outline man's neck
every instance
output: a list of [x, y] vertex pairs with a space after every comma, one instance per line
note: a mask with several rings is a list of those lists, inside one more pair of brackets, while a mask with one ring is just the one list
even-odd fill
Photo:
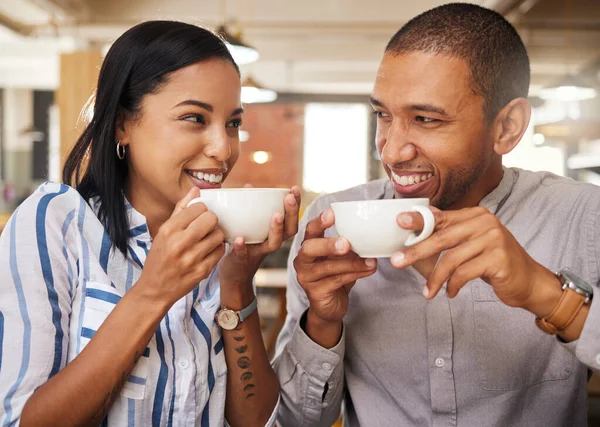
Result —
[[451, 210], [455, 210], [478, 206], [482, 200], [499, 186], [504, 176], [504, 170], [501, 162], [495, 162], [489, 166], [480, 179], [469, 191], [467, 195], [448, 208]]

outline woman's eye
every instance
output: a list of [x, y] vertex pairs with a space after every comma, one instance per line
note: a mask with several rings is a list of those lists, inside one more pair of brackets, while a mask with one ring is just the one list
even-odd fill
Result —
[[190, 116], [186, 116], [181, 120], [192, 122], [204, 124], [205, 122], [204, 117], [200, 115], [188, 115]]
[[228, 123], [228, 127], [237, 128], [241, 127], [242, 121], [241, 119], [237, 119]]

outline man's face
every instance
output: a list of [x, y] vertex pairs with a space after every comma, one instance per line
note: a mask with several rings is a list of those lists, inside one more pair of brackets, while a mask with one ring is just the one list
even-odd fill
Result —
[[489, 165], [495, 159], [499, 161], [500, 157], [494, 153], [491, 127], [487, 125], [484, 114], [484, 99], [472, 90], [468, 65], [465, 61], [447, 56], [418, 52], [399, 55], [386, 54], [379, 67], [371, 102], [377, 116], [376, 144], [386, 171], [394, 186], [397, 197], [430, 198], [431, 204], [441, 209], [456, 208], [476, 205], [489, 189]]

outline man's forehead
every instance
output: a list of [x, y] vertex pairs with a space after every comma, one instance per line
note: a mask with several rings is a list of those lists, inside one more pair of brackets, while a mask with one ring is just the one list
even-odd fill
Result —
[[458, 106], [465, 97], [472, 95], [468, 67], [464, 61], [444, 55], [439, 55], [420, 52], [412, 52], [400, 55], [386, 54], [381, 63], [377, 73], [372, 97], [383, 103], [441, 103]]

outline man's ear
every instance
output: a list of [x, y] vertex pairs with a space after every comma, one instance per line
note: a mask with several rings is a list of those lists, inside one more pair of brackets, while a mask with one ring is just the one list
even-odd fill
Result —
[[519, 142], [527, 129], [531, 116], [531, 107], [528, 101], [524, 98], [517, 98], [508, 103], [497, 115], [493, 125], [495, 138], [494, 143], [494, 151], [500, 155], [505, 155], [512, 151]]

